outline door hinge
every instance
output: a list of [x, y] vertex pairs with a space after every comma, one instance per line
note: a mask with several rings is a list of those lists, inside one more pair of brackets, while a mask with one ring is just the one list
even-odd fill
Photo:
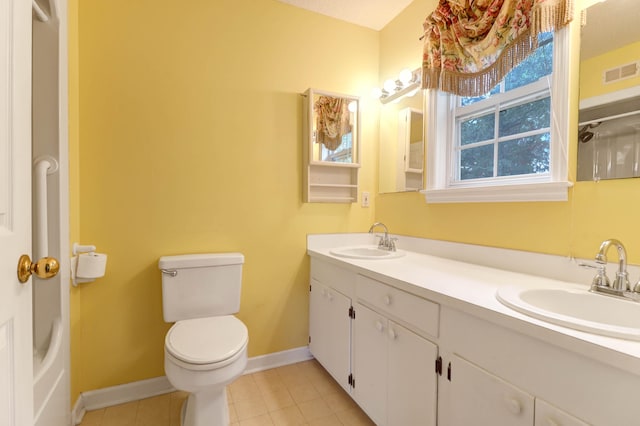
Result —
[[435, 370], [436, 374], [441, 375], [442, 375], [442, 357], [438, 356], [435, 361]]
[[311, 293], [312, 291], [312, 286], [310, 283], [309, 290]]
[[349, 309], [348, 314], [349, 317], [353, 319], [355, 319], [356, 315], [355, 317], [355, 310], [352, 305]]
[[448, 363], [447, 372], [447, 378], [450, 382], [451, 380], [451, 362]]
[[348, 383], [351, 387], [355, 388], [355, 379], [352, 374], [349, 374], [348, 379]]

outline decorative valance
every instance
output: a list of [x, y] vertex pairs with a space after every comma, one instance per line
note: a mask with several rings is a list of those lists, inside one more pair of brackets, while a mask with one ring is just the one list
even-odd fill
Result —
[[439, 0], [439, 4], [435, 11], [424, 21], [423, 88], [433, 88], [463, 96], [480, 96], [487, 93], [504, 78], [506, 74], [536, 49], [538, 34], [558, 29], [571, 22], [573, 11], [573, 0]]
[[316, 129], [317, 127], [316, 143], [321, 143], [329, 150], [334, 151], [341, 145], [343, 136], [351, 132], [350, 117], [348, 109], [348, 103], [345, 99], [341, 98], [325, 96], [320, 96], [314, 106], [317, 116]]

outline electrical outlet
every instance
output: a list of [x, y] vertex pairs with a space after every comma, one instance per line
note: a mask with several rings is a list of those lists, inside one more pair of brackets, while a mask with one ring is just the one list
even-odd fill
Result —
[[370, 198], [370, 193], [368, 192], [362, 192], [361, 197], [361, 203], [362, 207], [369, 207], [370, 201], [369, 196]]

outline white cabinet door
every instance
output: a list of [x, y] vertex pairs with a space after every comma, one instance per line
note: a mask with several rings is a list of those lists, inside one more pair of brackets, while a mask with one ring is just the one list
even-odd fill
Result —
[[351, 306], [351, 300], [342, 294], [312, 279], [310, 297], [310, 335], [309, 350], [320, 363], [348, 393], [352, 392], [348, 381], [351, 370], [351, 319], [348, 314]]
[[386, 425], [387, 402], [387, 366], [388, 362], [387, 347], [387, 319], [362, 305], [356, 304], [356, 317], [354, 321], [354, 374], [355, 382], [354, 395], [357, 403], [377, 425]]
[[434, 370], [434, 362], [437, 356], [438, 350], [436, 345], [399, 325], [389, 320], [387, 332], [388, 342], [388, 425], [421, 426], [436, 426], [437, 389], [437, 377]]
[[539, 398], [535, 398], [535, 426], [588, 426], [588, 424], [565, 412]]
[[484, 425], [499, 426], [530, 426], [534, 424], [534, 397], [486, 371], [453, 354], [451, 361], [451, 403], [449, 415], [454, 426]]

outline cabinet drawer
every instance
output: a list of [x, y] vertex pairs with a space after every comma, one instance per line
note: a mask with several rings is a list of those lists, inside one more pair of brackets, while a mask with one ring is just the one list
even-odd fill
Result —
[[357, 281], [356, 292], [358, 299], [383, 311], [390, 314], [423, 332], [434, 337], [438, 337], [439, 323], [439, 306], [438, 304], [387, 285], [380, 282], [358, 274]]
[[327, 286], [332, 287], [343, 294], [350, 298], [355, 297], [355, 287], [356, 273], [347, 270], [319, 260], [311, 258], [311, 278]]

